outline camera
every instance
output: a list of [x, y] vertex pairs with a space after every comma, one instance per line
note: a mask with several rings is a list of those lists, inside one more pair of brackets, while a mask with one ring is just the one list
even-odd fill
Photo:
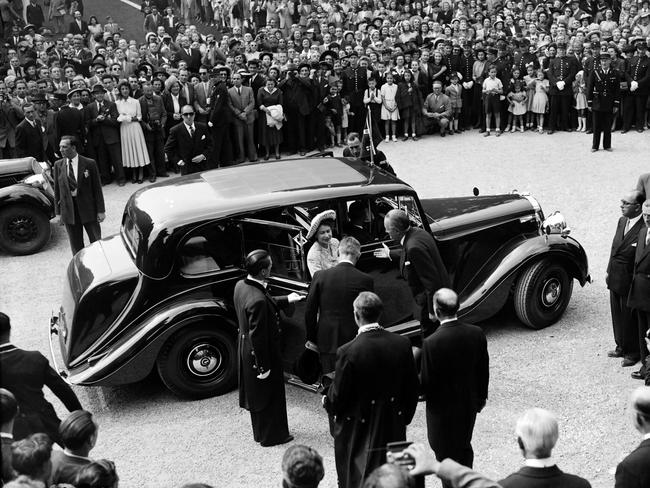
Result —
[[413, 443], [410, 441], [400, 441], [398, 442], [392, 442], [387, 444], [387, 462], [406, 468], [408, 470], [412, 469], [415, 465], [415, 461], [413, 457], [403, 451]]

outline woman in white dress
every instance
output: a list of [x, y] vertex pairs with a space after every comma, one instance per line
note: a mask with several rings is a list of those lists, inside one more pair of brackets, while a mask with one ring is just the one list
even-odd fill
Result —
[[121, 148], [122, 160], [124, 168], [131, 168], [132, 174], [132, 183], [142, 183], [144, 176], [144, 167], [149, 165], [150, 181], [155, 182], [155, 174], [152, 170], [144, 136], [140, 123], [142, 117], [140, 105], [139, 101], [131, 97], [131, 89], [127, 81], [123, 81], [118, 86], [118, 95], [116, 104], [119, 115], [117, 120], [120, 124]]
[[332, 236], [336, 214], [334, 210], [327, 210], [316, 215], [312, 221], [308, 232], [306, 238], [313, 243], [307, 254], [307, 266], [312, 278], [317, 271], [334, 267], [338, 262], [338, 255], [339, 241]]

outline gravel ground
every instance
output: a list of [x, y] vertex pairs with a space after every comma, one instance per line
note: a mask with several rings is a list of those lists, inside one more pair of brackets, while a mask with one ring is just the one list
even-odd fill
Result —
[[[485, 194], [516, 190], [532, 192], [547, 213], [559, 208], [565, 215], [574, 235], [586, 249], [594, 282], [583, 289], [576, 285], [570, 306], [560, 323], [539, 332], [524, 328], [509, 311], [483, 324], [488, 338], [491, 361], [491, 380], [488, 404], [478, 418], [474, 434], [475, 468], [497, 479], [517, 469], [521, 461], [513, 434], [515, 419], [526, 407], [539, 406], [554, 410], [560, 418], [560, 438], [555, 454], [562, 469], [587, 477], [595, 488], [613, 486], [613, 467], [639, 442], [629, 418], [627, 399], [632, 389], [641, 383], [630, 378], [631, 368], [621, 369], [619, 361], [605, 356], [612, 343], [607, 291], [604, 284], [604, 271], [623, 193], [634, 186], [638, 174], [649, 169], [650, 139], [647, 134], [614, 135], [614, 153], [589, 153], [589, 136], [561, 133], [551, 136], [528, 133], [485, 139], [475, 132], [446, 138], [428, 137], [418, 142], [390, 143], [381, 146], [399, 175], [414, 186], [422, 197], [470, 195], [475, 185]], [[238, 408], [236, 392], [203, 401], [182, 401], [168, 393], [155, 376], [145, 382], [118, 388], [76, 388], [84, 406], [95, 413], [102, 430], [93, 456], [115, 459], [124, 487], [146, 486], [175, 487], [194, 479], [218, 486], [279, 486], [282, 447], [262, 449], [252, 441], [248, 414]], [[52, 240], [40, 254], [24, 257], [0, 256], [0, 308], [13, 318], [15, 342], [25, 348], [37, 349], [48, 355], [47, 326], [51, 312], [59, 306], [61, 283], [70, 255], [64, 228], [54, 227]], [[315, 447], [324, 457], [327, 469], [323, 487], [336, 487], [332, 442], [318, 396], [290, 386], [287, 391], [290, 426], [297, 442]], [[106, 186], [107, 220], [102, 226], [105, 236], [118, 231], [124, 202], [136, 187], [130, 184], [124, 187]], [[421, 403], [407, 434], [410, 440], [427, 441], [424, 409]]]

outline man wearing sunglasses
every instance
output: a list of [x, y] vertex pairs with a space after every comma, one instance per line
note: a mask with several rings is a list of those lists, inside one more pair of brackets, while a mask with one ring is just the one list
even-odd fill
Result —
[[208, 169], [207, 162], [212, 150], [212, 139], [210, 134], [206, 125], [195, 121], [195, 115], [194, 108], [190, 105], [184, 105], [181, 110], [182, 119], [182, 123], [175, 125], [170, 131], [168, 139], [165, 145], [165, 151], [168, 157], [170, 164], [175, 164], [179, 166], [182, 175], [200, 172]]

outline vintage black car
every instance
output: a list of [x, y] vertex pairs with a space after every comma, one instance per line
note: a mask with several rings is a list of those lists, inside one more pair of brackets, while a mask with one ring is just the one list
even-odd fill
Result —
[[49, 240], [51, 233], [50, 220], [54, 215], [54, 199], [53, 182], [48, 163], [38, 162], [32, 157], [22, 158], [0, 160], [0, 248], [11, 254], [22, 255], [35, 253], [41, 249]]
[[[420, 326], [413, 318], [413, 298], [395, 262], [374, 257], [373, 251], [385, 244], [395, 249], [383, 228], [383, 215], [392, 208], [406, 209], [414, 225], [433, 233], [462, 303], [459, 316], [471, 321], [482, 321], [502, 309], [512, 295], [517, 316], [528, 326], [541, 329], [559, 320], [569, 302], [574, 278], [582, 285], [590, 281], [586, 255], [580, 244], [569, 236], [559, 213], [547, 220], [535, 199], [517, 194], [420, 200], [414, 190], [402, 181], [357, 159], [310, 158], [239, 166], [205, 172], [150, 186], [135, 193], [126, 204], [120, 233], [90, 245], [76, 255], [68, 267], [62, 306], [51, 322], [52, 359], [62, 362], [61, 374], [77, 385], [117, 385], [143, 380], [155, 368], [168, 388], [178, 394], [197, 398], [223, 393], [233, 388], [237, 380], [236, 336], [237, 325], [232, 302], [234, 284], [245, 275], [242, 265], [245, 254], [260, 247], [271, 251], [274, 267], [269, 289], [272, 294], [307, 293], [310, 281], [305, 259], [309, 245], [305, 238], [312, 217], [325, 209], [335, 209], [339, 234], [350, 204], [361, 200], [372, 217], [366, 228], [374, 240], [363, 245], [358, 267], [375, 278], [375, 289], [386, 305], [382, 323], [391, 330], [415, 338]], [[304, 344], [303, 303], [283, 324], [285, 366], [289, 372]], [[52, 337], [58, 334], [59, 351], [55, 354]]]

